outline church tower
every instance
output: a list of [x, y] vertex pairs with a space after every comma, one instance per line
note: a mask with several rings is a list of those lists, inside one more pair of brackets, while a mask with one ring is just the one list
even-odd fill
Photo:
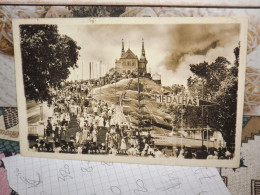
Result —
[[124, 47], [124, 39], [122, 39], [122, 45], [121, 56], [122, 58], [125, 52]]
[[143, 75], [147, 73], [146, 68], [146, 66], [148, 62], [146, 59], [145, 52], [144, 44], [144, 40], [142, 38], [142, 45], [141, 56], [139, 62], [139, 72], [142, 76]]

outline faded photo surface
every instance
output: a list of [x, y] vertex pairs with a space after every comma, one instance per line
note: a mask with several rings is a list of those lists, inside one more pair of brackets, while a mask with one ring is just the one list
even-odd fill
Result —
[[135, 163], [192, 165], [238, 167], [242, 122], [243, 89], [245, 69], [245, 59], [246, 21], [241, 19], [221, 18], [194, 19], [189, 18], [175, 19], [171, 18], [143, 19], [94, 19], [30, 20], [14, 20], [16, 67], [20, 126], [22, 154], [32, 156], [110, 161]]

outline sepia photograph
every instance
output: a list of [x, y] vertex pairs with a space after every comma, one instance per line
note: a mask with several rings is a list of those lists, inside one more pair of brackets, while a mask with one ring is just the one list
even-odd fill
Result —
[[245, 78], [247, 27], [247, 18], [91, 18], [71, 19], [13, 19], [18, 110], [21, 154], [27, 156], [114, 162], [172, 165], [239, 167]]

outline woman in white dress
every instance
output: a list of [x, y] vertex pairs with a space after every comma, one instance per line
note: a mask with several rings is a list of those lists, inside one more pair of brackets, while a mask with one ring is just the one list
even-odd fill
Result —
[[124, 138], [122, 138], [121, 141], [121, 147], [120, 145], [121, 152], [125, 154], [126, 152], [126, 143]]
[[82, 154], [82, 147], [79, 146], [77, 150], [78, 154]]
[[114, 134], [116, 131], [115, 126], [113, 125], [110, 130], [110, 134]]
[[100, 117], [97, 115], [96, 117], [95, 115], [94, 123], [97, 127], [99, 123], [100, 118], [99, 120]]
[[102, 117], [100, 117], [98, 122], [98, 126], [99, 128], [104, 127], [104, 118]]
[[84, 127], [83, 130], [82, 143], [81, 144], [86, 142], [88, 134], [88, 130], [87, 127]]
[[64, 115], [64, 114], [63, 112], [60, 116], [59, 120], [62, 121], [63, 121]]
[[111, 126], [116, 124], [115, 118], [113, 116], [110, 120], [110, 126]]
[[76, 109], [74, 105], [70, 105], [70, 112], [74, 117], [76, 114]]
[[94, 129], [92, 132], [93, 142], [96, 143], [97, 143], [97, 132], [95, 128]]
[[70, 115], [71, 114], [67, 113], [66, 114], [65, 120], [66, 120], [69, 125], [70, 122]]
[[183, 159], [184, 157], [184, 149], [182, 149], [181, 148], [180, 153], [178, 157], [179, 159]]
[[84, 120], [85, 120], [83, 116], [82, 115], [79, 119], [79, 125], [81, 130], [83, 130], [84, 126]]
[[79, 143], [80, 136], [80, 132], [78, 131], [77, 130], [76, 137], [76, 143]]
[[92, 115], [89, 115], [88, 119], [87, 120], [89, 125], [92, 125], [93, 123], [93, 119]]

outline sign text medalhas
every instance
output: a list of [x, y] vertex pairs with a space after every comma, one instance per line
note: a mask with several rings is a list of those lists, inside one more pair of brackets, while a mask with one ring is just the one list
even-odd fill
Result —
[[159, 103], [162, 103], [178, 105], [195, 106], [199, 106], [199, 99], [189, 96], [181, 96], [165, 95], [153, 95], [154, 102], [155, 101]]

